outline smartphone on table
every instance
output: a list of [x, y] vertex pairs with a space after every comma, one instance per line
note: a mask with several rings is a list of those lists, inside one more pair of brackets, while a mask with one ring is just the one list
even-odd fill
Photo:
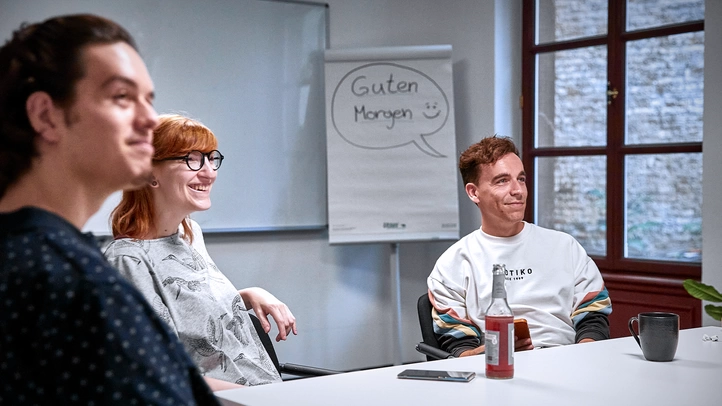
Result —
[[438, 371], [430, 370], [406, 369], [397, 375], [398, 378], [405, 379], [439, 380], [442, 381], [469, 382], [476, 376], [476, 372], [456, 371]]

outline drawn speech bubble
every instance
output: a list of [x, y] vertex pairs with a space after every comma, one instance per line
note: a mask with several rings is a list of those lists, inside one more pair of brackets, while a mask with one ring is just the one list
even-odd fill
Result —
[[351, 70], [340, 81], [334, 90], [331, 102], [331, 112], [334, 129], [346, 142], [357, 147], [367, 149], [388, 149], [414, 144], [424, 153], [433, 157], [446, 157], [429, 144], [428, 139], [446, 125], [450, 110], [448, 98], [440, 86], [430, 77], [417, 69], [393, 63], [379, 62], [364, 65]]

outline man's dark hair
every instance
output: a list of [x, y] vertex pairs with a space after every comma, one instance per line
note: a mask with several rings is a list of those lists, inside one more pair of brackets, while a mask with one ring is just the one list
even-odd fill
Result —
[[504, 156], [512, 152], [519, 157], [519, 152], [511, 138], [494, 135], [483, 139], [479, 142], [472, 145], [465, 151], [461, 155], [459, 161], [459, 168], [464, 185], [471, 183], [476, 184], [481, 174], [481, 167], [484, 165], [492, 165]]
[[35, 144], [36, 134], [29, 121], [26, 110], [26, 101], [31, 94], [37, 91], [46, 92], [58, 106], [65, 108], [72, 106], [75, 96], [74, 90], [77, 83], [86, 73], [82, 61], [84, 47], [91, 45], [124, 42], [138, 50], [132, 37], [124, 28], [112, 21], [95, 15], [79, 14], [52, 18], [40, 23], [31, 24], [23, 23], [0, 49], [0, 199], [4, 195], [8, 187], [30, 169], [33, 157], [38, 154]]

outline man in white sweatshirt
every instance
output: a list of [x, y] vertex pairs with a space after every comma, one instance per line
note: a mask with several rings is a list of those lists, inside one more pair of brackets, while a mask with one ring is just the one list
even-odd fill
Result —
[[468, 197], [479, 208], [481, 215], [481, 227], [458, 241], [441, 255], [427, 280], [429, 295], [433, 308], [434, 329], [442, 349], [458, 357], [483, 353], [484, 314], [491, 300], [492, 276], [492, 264], [506, 264], [506, 283], [507, 299], [516, 317], [528, 320], [531, 338], [517, 339], [515, 345], [516, 351], [605, 339], [609, 338], [608, 316], [611, 312], [611, 303], [601, 275], [597, 267], [581, 245], [571, 235], [547, 229], [523, 221], [527, 195], [526, 176], [517, 148], [509, 138], [493, 136], [484, 139], [468, 148], [460, 157], [459, 167]]

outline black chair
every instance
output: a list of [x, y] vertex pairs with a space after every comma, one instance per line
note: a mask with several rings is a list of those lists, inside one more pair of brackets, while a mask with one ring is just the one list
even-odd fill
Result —
[[433, 329], [432, 310], [432, 306], [427, 293], [420, 296], [417, 302], [417, 308], [422, 337], [423, 341], [416, 345], [416, 350], [425, 355], [428, 361], [439, 359], [454, 358], [453, 355], [445, 351], [441, 350], [437, 339]]
[[279, 361], [270, 337], [264, 330], [258, 318], [254, 314], [248, 313], [256, 331], [265, 349], [269, 355], [279, 373], [283, 378], [283, 374], [292, 375], [298, 377], [311, 377], [338, 374], [343, 372], [328, 369], [301, 365], [289, 363], [279, 363]]

